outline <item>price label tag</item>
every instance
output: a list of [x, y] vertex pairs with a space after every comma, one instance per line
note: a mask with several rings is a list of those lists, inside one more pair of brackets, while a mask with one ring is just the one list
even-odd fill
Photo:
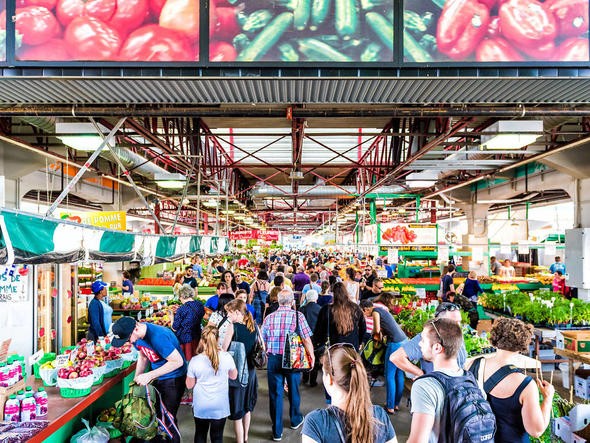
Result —
[[45, 353], [43, 349], [42, 349], [30, 356], [28, 360], [30, 365], [32, 365], [36, 363], [43, 357]]
[[142, 317], [142, 313], [140, 312], [138, 312], [137, 315], [137, 320], [140, 321], [141, 321]]
[[157, 304], [157, 309], [160, 310], [162, 309], [162, 304], [163, 303], [159, 302]]
[[93, 341], [91, 341], [86, 344], [86, 351], [88, 356], [90, 356], [94, 355], [95, 349], [95, 345]]
[[151, 308], [150, 306], [150, 316], [153, 315], [154, 311], [153, 305]]
[[147, 309], [145, 311], [145, 316], [148, 317], [150, 316], [150, 311], [151, 310]]
[[426, 292], [425, 288], [416, 288], [416, 294], [419, 298], [423, 299], [426, 298]]
[[68, 366], [68, 363], [71, 357], [67, 354], [61, 354], [56, 356], [55, 363], [55, 367], [58, 368], [62, 368]]
[[78, 348], [77, 348], [73, 350], [68, 354], [70, 360], [73, 362], [75, 362], [78, 352]]

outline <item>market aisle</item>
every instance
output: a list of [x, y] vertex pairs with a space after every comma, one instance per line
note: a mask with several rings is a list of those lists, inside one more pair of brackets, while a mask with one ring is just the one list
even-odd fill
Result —
[[[258, 371], [259, 387], [258, 402], [253, 415], [249, 441], [251, 443], [272, 441], [271, 434], [271, 426], [268, 411], [268, 392], [266, 370]], [[305, 414], [314, 409], [325, 407], [324, 393], [321, 384], [314, 388], [305, 385], [301, 385], [302, 411]], [[391, 418], [400, 443], [405, 442], [408, 436], [410, 427], [410, 415], [406, 406], [407, 395], [403, 396], [400, 413]], [[178, 415], [184, 443], [193, 442], [194, 426], [191, 407], [182, 405]], [[289, 428], [288, 416], [284, 414], [284, 427], [283, 442], [293, 443], [301, 441], [300, 435], [301, 429], [295, 431]], [[371, 390], [374, 404], [385, 404], [385, 392], [384, 387], [375, 387]], [[233, 423], [228, 420], [225, 427], [224, 442], [234, 442]], [[288, 410], [288, 402], [285, 396], [285, 406]]]

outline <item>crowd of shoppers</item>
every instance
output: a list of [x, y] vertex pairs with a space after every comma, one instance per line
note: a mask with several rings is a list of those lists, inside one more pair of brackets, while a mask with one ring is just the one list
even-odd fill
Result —
[[[286, 392], [289, 403], [288, 422], [293, 431], [301, 428], [302, 442], [398, 442], [389, 416], [398, 413], [406, 374], [415, 380], [411, 389], [412, 419], [409, 441], [423, 443], [439, 441], [445, 430], [443, 408], [448, 395], [447, 388], [429, 375], [442, 373], [449, 384], [471, 377], [481, 382], [483, 401], [488, 401], [495, 416], [494, 441], [527, 441], [528, 436], [539, 436], [548, 426], [553, 388], [549, 383], [532, 379], [509, 365], [515, 355], [526, 347], [532, 336], [530, 328], [519, 320], [497, 320], [490, 334], [491, 342], [499, 351], [492, 357], [468, 362], [462, 334], [460, 307], [452, 302], [455, 293], [453, 264], [449, 266], [441, 281], [441, 296], [445, 299], [436, 309], [435, 318], [425, 324], [423, 332], [409, 340], [396, 321], [396, 294], [384, 291], [384, 283], [375, 270], [375, 261], [367, 260], [365, 265], [345, 263], [333, 256], [313, 254], [304, 258], [276, 254], [273, 260], [248, 260], [242, 255], [240, 266], [218, 262], [211, 266], [221, 277], [215, 294], [204, 304], [195, 299], [195, 275], [202, 275], [202, 262], [195, 259], [178, 280], [174, 290], [181, 303], [169, 329], [123, 317], [113, 324], [114, 347], [129, 341], [140, 351], [135, 380], [139, 384], [155, 383], [165, 405], [175, 418], [185, 388], [193, 391], [192, 402], [195, 427], [194, 442], [221, 442], [227, 419], [233, 422], [235, 442], [248, 442], [252, 414], [260, 396], [255, 359], [258, 346], [262, 346], [267, 355], [266, 372], [268, 384], [268, 438], [279, 442], [283, 437], [283, 398]], [[385, 406], [373, 405], [370, 388], [378, 385], [374, 374], [368, 374], [360, 354], [369, 339], [382, 341], [386, 347], [383, 374], [386, 397]], [[284, 363], [286, 336], [294, 331], [299, 334], [310, 365], [309, 371], [288, 370]], [[301, 409], [301, 381], [312, 387], [322, 384], [327, 405], [304, 416]], [[105, 287], [97, 285], [92, 307], [96, 333], [106, 331], [101, 300]], [[481, 289], [476, 277], [470, 274], [461, 289], [476, 309]], [[247, 375], [242, 376], [235, 347], [243, 347]], [[257, 278], [246, 282], [244, 270], [251, 266]], [[244, 379], [245, 383], [229, 382]]]

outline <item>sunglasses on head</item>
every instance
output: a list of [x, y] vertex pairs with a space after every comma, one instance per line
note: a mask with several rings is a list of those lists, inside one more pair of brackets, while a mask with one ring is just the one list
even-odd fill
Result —
[[444, 302], [437, 308], [436, 313], [437, 311], [437, 316], [442, 312], [451, 311], [455, 311], [460, 310], [459, 306], [453, 303]]
[[436, 321], [437, 323], [438, 319], [434, 319], [430, 324], [431, 324], [437, 335], [440, 343], [442, 347], [444, 347], [444, 343], [441, 335], [438, 330], [436, 326]]

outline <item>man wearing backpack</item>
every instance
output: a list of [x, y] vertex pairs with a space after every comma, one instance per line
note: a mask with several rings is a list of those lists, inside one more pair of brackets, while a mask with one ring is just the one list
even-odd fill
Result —
[[[152, 382], [160, 393], [162, 402], [176, 422], [176, 416], [185, 388], [185, 381], [187, 370], [187, 364], [185, 360], [178, 340], [173, 332], [168, 328], [154, 324], [137, 322], [134, 318], [126, 316], [117, 320], [112, 326], [113, 339], [112, 346], [120, 347], [127, 342], [132, 343], [139, 352], [134, 381], [139, 385], [147, 385]], [[180, 443], [180, 435], [174, 435], [172, 442]], [[157, 436], [154, 442], [168, 440], [159, 440]]]
[[408, 443], [442, 443], [493, 442], [495, 431], [495, 417], [488, 402], [484, 398], [473, 375], [463, 370], [457, 363], [457, 354], [463, 341], [462, 329], [454, 320], [437, 318], [425, 324], [420, 345], [424, 358], [434, 364], [434, 371], [416, 379], [411, 389], [412, 421]]

